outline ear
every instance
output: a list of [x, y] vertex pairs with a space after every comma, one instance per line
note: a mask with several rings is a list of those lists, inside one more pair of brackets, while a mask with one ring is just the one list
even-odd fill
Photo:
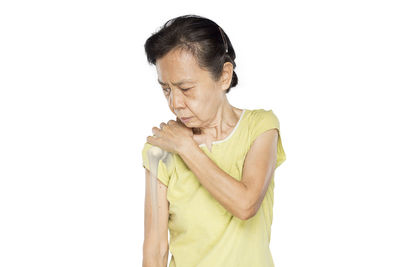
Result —
[[231, 83], [233, 72], [233, 66], [231, 62], [225, 62], [222, 71], [221, 76], [219, 82], [221, 90], [224, 91], [228, 89]]

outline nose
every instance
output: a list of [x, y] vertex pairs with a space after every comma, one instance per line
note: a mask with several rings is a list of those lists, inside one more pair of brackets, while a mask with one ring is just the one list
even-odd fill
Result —
[[185, 106], [185, 100], [183, 95], [180, 91], [179, 89], [172, 89], [171, 92], [169, 99], [169, 105], [175, 110], [183, 109]]

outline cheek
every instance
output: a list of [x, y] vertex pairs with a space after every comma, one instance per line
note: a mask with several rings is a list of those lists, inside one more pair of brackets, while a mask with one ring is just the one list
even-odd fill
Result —
[[197, 114], [201, 114], [201, 111], [205, 104], [201, 99], [195, 98], [197, 99], [191, 98], [186, 100], [186, 105], [189, 110], [191, 110], [191, 113], [196, 116]]

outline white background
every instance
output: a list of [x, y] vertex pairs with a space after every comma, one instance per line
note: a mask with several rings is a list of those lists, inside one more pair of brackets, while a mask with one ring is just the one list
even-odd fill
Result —
[[400, 12], [398, 1], [262, 1], [258, 2], [210, 1], [144, 1], [81, 1], [1, 1], [0, 9], [0, 266], [141, 266], [142, 256], [145, 176], [142, 165], [141, 150], [152, 127], [175, 118], [168, 107], [157, 80], [155, 68], [147, 63], [143, 46], [146, 39], [170, 18], [186, 14], [202, 15], [215, 21], [227, 32], [235, 50], [239, 84], [227, 95], [231, 104], [240, 108], [273, 110], [280, 120], [282, 143], [288, 159], [276, 170], [274, 214], [270, 247], [276, 267], [309, 266], [400, 266], [399, 168], [400, 134], [399, 124], [400, 54]]

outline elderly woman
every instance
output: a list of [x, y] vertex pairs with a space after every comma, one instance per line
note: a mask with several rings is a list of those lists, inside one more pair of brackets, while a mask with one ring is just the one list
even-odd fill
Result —
[[[235, 72], [235, 52], [227, 35], [215, 22], [200, 16], [188, 15], [172, 19], [165, 23], [160, 30], [146, 40], [145, 49], [148, 61], [156, 66], [158, 79], [170, 109], [176, 118], [151, 129], [154, 136], [148, 136], [142, 151], [146, 180], [145, 215], [145, 234], [143, 246], [143, 266], [167, 266], [169, 251], [172, 255], [169, 267], [270, 267], [274, 265], [269, 247], [272, 221], [274, 180], [274, 171], [286, 158], [281, 142], [278, 119], [272, 110], [256, 109], [241, 109], [230, 105], [226, 95], [239, 81]], [[163, 161], [159, 160], [157, 179], [158, 185], [157, 189], [159, 220], [157, 226], [152, 225], [151, 212], [152, 208], [150, 198], [150, 170], [147, 152], [152, 146], [156, 146], [170, 153], [172, 160], [167, 164]], [[153, 227], [159, 227], [159, 238], [154, 235]], [[170, 241], [168, 241], [168, 229], [170, 233]]]

